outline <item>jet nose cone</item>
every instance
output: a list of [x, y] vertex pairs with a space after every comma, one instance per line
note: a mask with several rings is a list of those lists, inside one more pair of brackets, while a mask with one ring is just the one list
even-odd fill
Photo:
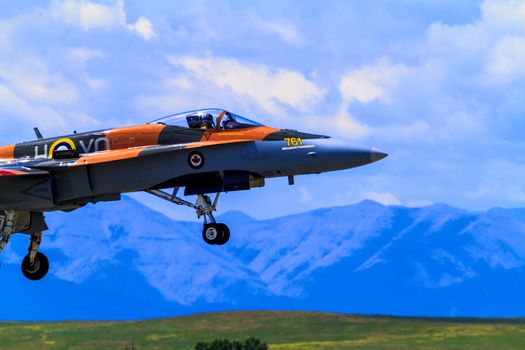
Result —
[[372, 148], [370, 152], [370, 158], [371, 162], [376, 162], [387, 157], [388, 155], [388, 154], [377, 149]]

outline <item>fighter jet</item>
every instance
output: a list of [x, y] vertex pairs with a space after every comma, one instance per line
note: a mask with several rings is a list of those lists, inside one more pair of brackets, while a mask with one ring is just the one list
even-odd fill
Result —
[[[222, 109], [203, 109], [171, 115], [146, 124], [44, 139], [39, 130], [35, 128], [38, 140], [0, 147], [0, 252], [6, 247], [12, 234], [18, 233], [30, 236], [29, 250], [22, 263], [22, 272], [29, 280], [40, 280], [48, 273], [49, 260], [39, 249], [43, 232], [48, 229], [44, 213], [54, 211], [73, 211], [91, 203], [120, 200], [122, 194], [143, 191], [172, 203], [192, 208], [203, 221], [202, 238], [209, 245], [224, 245], [230, 238], [230, 230], [225, 224], [216, 222], [213, 213], [217, 208], [220, 193], [263, 187], [267, 178], [287, 177], [291, 186], [294, 182], [294, 176], [342, 170], [364, 165], [383, 159], [387, 154], [377, 150], [350, 147], [347, 142], [325, 136], [284, 129], [271, 128]], [[190, 202], [178, 196], [182, 187], [186, 196], [196, 195], [196, 202]], [[208, 194], [215, 194], [213, 202]]]

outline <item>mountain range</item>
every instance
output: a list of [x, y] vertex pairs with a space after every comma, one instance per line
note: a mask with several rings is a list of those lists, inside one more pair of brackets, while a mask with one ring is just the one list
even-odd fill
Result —
[[51, 260], [50, 274], [43, 280], [35, 283], [24, 279], [18, 266], [26, 253], [28, 241], [27, 236], [15, 236], [2, 256], [0, 275], [0, 320], [124, 320], [174, 316], [213, 311], [238, 310], [309, 310], [348, 313], [414, 316], [525, 317], [525, 244], [525, 209], [494, 209], [483, 212], [472, 212], [443, 205], [414, 208], [386, 206], [370, 201], [348, 206], [322, 209], [297, 215], [258, 221], [240, 212], [228, 212], [219, 218], [231, 227], [232, 237], [226, 246], [208, 246], [202, 241], [200, 223], [175, 221], [128, 197], [119, 202], [91, 205], [71, 213], [51, 213], [47, 215], [50, 230], [45, 233], [41, 249]]

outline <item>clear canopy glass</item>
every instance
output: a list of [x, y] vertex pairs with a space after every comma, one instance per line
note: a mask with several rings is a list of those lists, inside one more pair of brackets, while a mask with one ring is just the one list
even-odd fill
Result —
[[160, 124], [187, 128], [212, 130], [215, 129], [225, 130], [250, 128], [263, 125], [243, 117], [221, 109], [204, 109], [180, 113], [172, 115], [151, 122], [148, 124]]

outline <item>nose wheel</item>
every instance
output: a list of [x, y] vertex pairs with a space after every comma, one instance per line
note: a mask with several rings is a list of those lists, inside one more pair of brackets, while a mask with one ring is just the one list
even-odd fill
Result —
[[198, 218], [204, 217], [204, 222], [202, 234], [203, 240], [210, 245], [224, 245], [230, 240], [230, 230], [227, 225], [221, 223], [217, 223], [212, 213], [217, 210], [216, 209], [219, 197], [219, 192], [216, 196], [213, 202], [213, 204], [209, 196], [205, 195], [198, 195], [196, 203], [194, 204], [177, 197], [178, 188], [174, 188], [173, 195], [160, 190], [147, 190], [146, 192], [162, 199], [178, 205], [184, 205], [189, 207], [195, 209]]
[[229, 241], [230, 237], [230, 231], [228, 227], [224, 224], [218, 223], [213, 223], [211, 224], [205, 224], [203, 230], [203, 238], [206, 243], [210, 245], [224, 245]]

